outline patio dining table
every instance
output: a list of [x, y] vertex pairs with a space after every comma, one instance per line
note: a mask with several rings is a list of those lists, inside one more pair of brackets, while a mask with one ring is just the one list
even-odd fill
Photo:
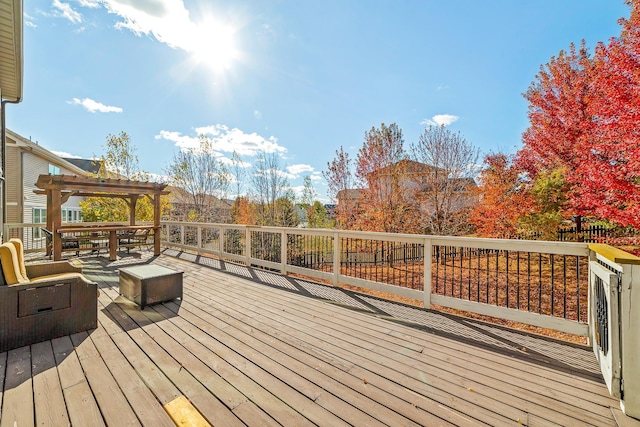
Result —
[[[139, 230], [154, 230], [154, 234], [158, 232], [160, 227], [158, 227], [147, 225], [112, 225], [96, 226], [97, 225], [83, 226], [76, 225], [69, 227], [68, 226], [59, 228], [56, 232], [58, 238], [62, 241], [68, 240], [64, 235], [74, 233], [108, 233], [109, 260], [113, 261], [117, 259], [118, 239], [119, 235], [135, 232]], [[91, 234], [84, 236], [81, 239], [91, 240]], [[54, 260], [59, 260], [60, 256], [56, 256], [56, 251], [54, 251]]]

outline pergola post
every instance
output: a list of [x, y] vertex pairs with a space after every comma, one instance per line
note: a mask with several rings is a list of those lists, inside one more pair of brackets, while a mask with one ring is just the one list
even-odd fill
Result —
[[[52, 190], [46, 190], [46, 229], [51, 233], [53, 229], [53, 213], [52, 196], [51, 194]], [[47, 239], [46, 255], [51, 257], [53, 250], [53, 237], [51, 240]]]
[[160, 196], [160, 192], [154, 194], [153, 200], [154, 206], [154, 255], [156, 256], [160, 255], [160, 223], [161, 211]]
[[51, 218], [51, 228], [49, 229], [53, 234], [53, 257], [54, 261], [59, 261], [62, 257], [62, 241], [57, 231], [61, 226], [61, 191], [58, 187], [48, 191], [48, 201], [47, 205], [52, 207], [47, 210], [47, 219]]
[[129, 206], [130, 210], [129, 215], [129, 225], [134, 226], [135, 224], [135, 217], [136, 207], [138, 196], [137, 194], [130, 194], [130, 199]]

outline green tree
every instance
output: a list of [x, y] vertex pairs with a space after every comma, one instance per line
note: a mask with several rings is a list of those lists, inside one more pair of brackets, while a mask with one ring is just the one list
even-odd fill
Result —
[[[101, 166], [96, 176], [100, 178], [122, 178], [130, 180], [149, 181], [149, 174], [139, 169], [138, 156], [134, 153], [138, 150], [132, 143], [128, 134], [123, 131], [118, 135], [107, 134], [106, 144], [102, 147], [105, 152], [96, 160]], [[125, 222], [129, 220], [129, 207], [125, 200], [118, 198], [110, 198], [97, 196], [87, 198], [79, 203], [82, 210], [84, 220], [90, 222]], [[135, 215], [137, 221], [153, 221], [153, 202], [146, 197], [137, 199]], [[164, 195], [161, 199], [161, 212], [167, 212], [169, 208], [169, 200]]]
[[303, 191], [300, 204], [302, 208], [306, 210], [308, 208], [313, 204], [317, 197], [317, 192], [313, 186], [310, 175], [303, 176]]
[[316, 200], [312, 205], [308, 207], [306, 211], [307, 217], [307, 226], [310, 228], [332, 228], [333, 226], [331, 221], [323, 204]]
[[530, 232], [541, 233], [541, 238], [545, 240], [557, 240], [557, 231], [563, 220], [568, 219], [571, 215], [567, 208], [568, 200], [567, 195], [571, 186], [566, 181], [566, 176], [564, 168], [557, 168], [552, 170], [543, 170], [539, 171], [535, 180], [530, 186], [528, 190], [534, 204], [532, 212], [522, 217], [521, 222], [524, 229]]

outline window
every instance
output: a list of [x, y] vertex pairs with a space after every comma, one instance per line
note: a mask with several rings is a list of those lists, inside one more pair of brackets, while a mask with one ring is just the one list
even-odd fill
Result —
[[77, 222], [82, 222], [82, 218], [81, 211], [79, 208], [62, 208], [61, 213], [62, 218], [62, 222], [72, 223]]
[[[33, 208], [32, 213], [32, 222], [35, 223], [42, 223], [42, 224], [46, 223], [46, 208]], [[40, 238], [44, 237], [39, 227], [33, 227], [33, 238]]]
[[60, 168], [52, 164], [49, 164], [48, 170], [49, 169], [48, 173], [51, 175], [60, 175]]

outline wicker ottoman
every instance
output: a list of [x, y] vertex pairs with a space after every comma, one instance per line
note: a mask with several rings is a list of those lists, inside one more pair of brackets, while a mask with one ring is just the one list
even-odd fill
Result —
[[122, 296], [136, 303], [142, 308], [148, 305], [172, 300], [176, 298], [182, 298], [183, 292], [183, 272], [156, 265], [145, 265], [125, 268], [120, 269], [119, 280], [119, 291]]

